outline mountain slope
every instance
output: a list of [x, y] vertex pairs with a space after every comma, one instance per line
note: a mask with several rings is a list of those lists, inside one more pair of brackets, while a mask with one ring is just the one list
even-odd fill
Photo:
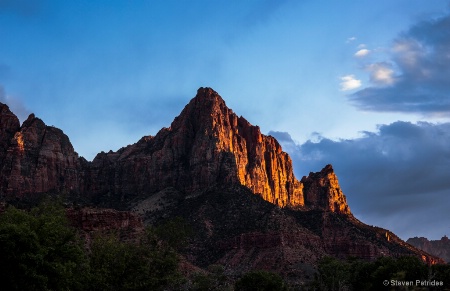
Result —
[[99, 153], [91, 163], [78, 156], [66, 135], [59, 129], [45, 125], [43, 121], [31, 114], [20, 127], [18, 120], [6, 105], [0, 104], [0, 194], [1, 200], [13, 203], [35, 199], [45, 193], [65, 193], [73, 202], [125, 210], [132, 210], [142, 216], [146, 223], [158, 223], [172, 217], [183, 216], [197, 232], [186, 251], [188, 259], [202, 266], [219, 262], [228, 266], [231, 273], [253, 268], [263, 268], [303, 277], [308, 276], [318, 258], [327, 254], [339, 257], [356, 256], [371, 259], [384, 255], [395, 256], [406, 254], [417, 256], [430, 263], [440, 262], [436, 258], [405, 243], [389, 231], [365, 225], [352, 216], [331, 164], [318, 173], [311, 173], [300, 181], [294, 176], [290, 157], [273, 137], [261, 134], [260, 129], [234, 113], [214, 90], [201, 87], [195, 96], [174, 120], [169, 128], [163, 128], [154, 136], [147, 136], [134, 143], [115, 152]]
[[439, 257], [443, 259], [448, 263], [450, 263], [450, 242], [449, 237], [445, 236], [438, 240], [429, 240], [424, 237], [419, 237], [409, 238], [406, 242], [415, 247], [433, 255]]

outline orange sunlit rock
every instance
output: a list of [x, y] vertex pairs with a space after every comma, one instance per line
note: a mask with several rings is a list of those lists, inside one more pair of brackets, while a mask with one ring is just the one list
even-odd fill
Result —
[[16, 141], [20, 152], [23, 152], [24, 150], [24, 143], [23, 136], [21, 132], [17, 132], [15, 136], [15, 139]]

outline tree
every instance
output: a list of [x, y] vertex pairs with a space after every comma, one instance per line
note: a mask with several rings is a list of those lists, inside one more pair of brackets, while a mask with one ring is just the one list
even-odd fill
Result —
[[2, 286], [9, 290], [61, 290], [65, 289], [78, 290], [83, 289], [83, 284], [87, 269], [87, 260], [80, 241], [77, 236], [75, 230], [70, 227], [63, 207], [58, 203], [46, 200], [29, 212], [17, 209], [11, 206], [0, 216], [0, 279]]
[[90, 285], [90, 290], [160, 290], [166, 287], [177, 283], [180, 277], [178, 270], [178, 255], [173, 249], [165, 245], [161, 244], [152, 231], [149, 231], [146, 237], [134, 242], [126, 242], [120, 241], [115, 235], [99, 235], [95, 237], [91, 246], [90, 265], [91, 274]]
[[320, 290], [347, 290], [350, 283], [350, 268], [348, 263], [337, 259], [332, 257], [324, 257], [319, 261], [318, 270], [314, 280], [313, 285]]

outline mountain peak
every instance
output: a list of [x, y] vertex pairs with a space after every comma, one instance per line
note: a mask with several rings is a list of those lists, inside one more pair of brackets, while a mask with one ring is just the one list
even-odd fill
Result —
[[197, 93], [195, 97], [194, 98], [198, 103], [215, 101], [216, 102], [218, 101], [224, 103], [224, 101], [221, 97], [216, 91], [209, 87], [200, 87], [197, 91]]
[[305, 206], [321, 209], [344, 214], [351, 214], [350, 209], [347, 203], [346, 198], [341, 189], [336, 175], [331, 164], [327, 164], [320, 172], [315, 173], [311, 172], [307, 177], [303, 177], [301, 181], [304, 186], [304, 192]]
[[[58, 161], [63, 158], [66, 168], [55, 165], [55, 169], [44, 169], [50, 173], [58, 173], [60, 182], [44, 187], [34, 187], [44, 180], [33, 181], [39, 177], [30, 170], [27, 177], [13, 177], [19, 181], [26, 180], [29, 186], [26, 190], [11, 188], [12, 193], [39, 192], [43, 189], [51, 189], [55, 186], [64, 188], [70, 180], [70, 190], [88, 193], [100, 201], [120, 203], [134, 200], [138, 197], [149, 197], [168, 188], [174, 188], [188, 196], [197, 193], [201, 193], [210, 187], [240, 185], [247, 187], [251, 192], [280, 207], [303, 207], [324, 209], [344, 213], [350, 212], [331, 165], [326, 166], [320, 173], [312, 173], [305, 183], [298, 181], [293, 172], [292, 160], [283, 150], [275, 138], [262, 134], [259, 127], [251, 125], [244, 117], [239, 117], [227, 106], [221, 96], [213, 88], [201, 87], [169, 128], [163, 128], [153, 137], [144, 138], [135, 144], [123, 148], [116, 152], [111, 152], [98, 155], [90, 165], [77, 159], [68, 139], [63, 133], [55, 128], [46, 126], [40, 119], [31, 114], [20, 129], [17, 125], [12, 131], [7, 143], [3, 148], [3, 154], [18, 142], [9, 144], [16, 131], [23, 142], [25, 152], [12, 151], [8, 159], [17, 164], [17, 168], [2, 168], [4, 178], [12, 177], [13, 170], [27, 164], [35, 166], [33, 161]], [[43, 154], [47, 156], [37, 159], [30, 159]], [[88, 167], [79, 172], [80, 167]], [[53, 157], [55, 151], [59, 157]], [[13, 175], [21, 175], [19, 171]]]

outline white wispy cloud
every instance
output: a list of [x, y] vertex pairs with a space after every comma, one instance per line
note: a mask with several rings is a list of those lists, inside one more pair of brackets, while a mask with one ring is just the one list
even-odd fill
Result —
[[347, 75], [340, 78], [341, 80], [340, 87], [341, 85], [341, 91], [347, 91], [359, 88], [362, 84], [361, 85], [361, 80], [356, 79], [354, 75]]
[[354, 37], [349, 37], [346, 41], [346, 43], [349, 43], [355, 41], [357, 38], [353, 36]]
[[356, 57], [363, 57], [367, 56], [370, 52], [370, 50], [363, 48], [365, 49], [361, 49], [357, 51], [354, 55]]

